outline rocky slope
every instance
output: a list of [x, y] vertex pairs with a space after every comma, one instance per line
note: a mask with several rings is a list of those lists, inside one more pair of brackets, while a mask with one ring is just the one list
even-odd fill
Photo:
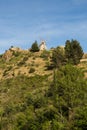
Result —
[[21, 74], [28, 75], [26, 76], [31, 76], [36, 74], [41, 75], [49, 74], [53, 72], [48, 70], [47, 69], [47, 65], [50, 64], [50, 58], [51, 52], [49, 51], [43, 51], [35, 52], [31, 52], [28, 50], [22, 50], [18, 48], [10, 48], [10, 49], [6, 51], [2, 56], [1, 54], [0, 61], [0, 79], [9, 78], [20, 75]]

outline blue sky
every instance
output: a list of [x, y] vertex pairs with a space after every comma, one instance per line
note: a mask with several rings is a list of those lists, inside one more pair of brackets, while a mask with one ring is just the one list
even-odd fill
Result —
[[0, 0], [0, 53], [2, 53], [13, 45], [21, 48], [26, 49], [30, 48], [33, 42], [37, 40], [39, 44], [41, 40], [45, 40], [48, 48], [55, 47], [60, 45], [64, 45], [66, 40], [68, 40], [75, 39], [79, 41], [85, 53], [86, 51], [87, 53], [87, 0]]

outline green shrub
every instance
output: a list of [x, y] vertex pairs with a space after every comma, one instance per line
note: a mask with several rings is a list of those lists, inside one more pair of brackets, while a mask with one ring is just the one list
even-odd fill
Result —
[[16, 57], [18, 57], [21, 53], [17, 51], [18, 52], [13, 51], [13, 55]]
[[23, 61], [27, 61], [28, 60], [28, 56], [27, 56], [23, 58]]
[[25, 64], [25, 61], [23, 60], [21, 61], [16, 65], [21, 66]]
[[59, 68], [61, 66], [66, 64], [66, 60], [65, 53], [64, 49], [59, 46], [53, 50], [51, 60], [51, 66], [55, 68]]
[[36, 41], [32, 44], [31, 48], [31, 51], [34, 52], [38, 52], [39, 50], [39, 49], [37, 41]]
[[45, 50], [41, 53], [40, 57], [44, 59], [45, 60], [47, 60], [50, 56], [50, 55], [49, 51]]
[[43, 107], [46, 103], [45, 100], [45, 98], [41, 96], [42, 97], [37, 97], [34, 102], [34, 107], [35, 109]]
[[34, 73], [35, 72], [35, 68], [30, 68], [29, 73]]

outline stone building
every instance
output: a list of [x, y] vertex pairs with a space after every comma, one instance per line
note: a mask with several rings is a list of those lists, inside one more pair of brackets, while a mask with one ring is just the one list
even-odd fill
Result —
[[45, 41], [42, 41], [40, 45], [39, 44], [39, 49], [42, 50], [46, 50], [47, 49]]

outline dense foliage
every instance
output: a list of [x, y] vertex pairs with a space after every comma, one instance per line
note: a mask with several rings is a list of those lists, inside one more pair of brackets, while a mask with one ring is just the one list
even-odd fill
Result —
[[55, 70], [54, 73], [53, 81], [49, 80], [50, 76], [51, 75], [39, 76], [38, 75], [31, 77], [24, 76], [22, 75], [6, 80], [0, 82], [0, 130], [86, 130], [87, 128], [87, 99], [87, 82], [82, 72], [78, 69], [77, 68], [70, 65], [65, 65], [67, 66], [60, 67], [60, 69], [59, 70]]
[[64, 48], [60, 47], [58, 47], [54, 49], [52, 55], [52, 63], [53, 67], [59, 68], [60, 66], [65, 64], [66, 60]]
[[[87, 122], [86, 124], [87, 117], [86, 119], [85, 114], [87, 111], [87, 83], [82, 72], [78, 69], [70, 65], [67, 65], [54, 72], [54, 79], [49, 92], [51, 93], [53, 99], [54, 105], [56, 108], [58, 112], [58, 115], [60, 115], [60, 121], [64, 128], [64, 130], [77, 130], [81, 129], [82, 130], [86, 130], [87, 128]], [[82, 111], [84, 107], [84, 112], [82, 112]], [[65, 129], [65, 127], [66, 123], [67, 125]]]
[[80, 63], [80, 59], [81, 59], [83, 55], [83, 51], [81, 45], [80, 47], [80, 43], [76, 40], [70, 40], [72, 41], [68, 40], [67, 40], [65, 44], [65, 47], [61, 47], [59, 46], [54, 49], [52, 53], [52, 65], [51, 66], [55, 67], [53, 68], [58, 68], [62, 65], [64, 65], [68, 63], [75, 65], [78, 65], [76, 64]]
[[48, 76], [39, 76], [37, 75], [33, 77], [29, 77], [21, 75], [19, 76], [14, 78], [8, 79], [4, 81], [0, 82], [0, 130], [36, 130], [34, 129], [39, 130], [40, 127], [43, 127], [39, 124], [43, 121], [40, 120], [40, 118], [44, 118], [42, 116], [42, 114], [46, 112], [47, 105], [46, 94], [45, 94], [48, 88], [49, 83], [48, 78]]
[[82, 58], [83, 54], [83, 52], [82, 47], [81, 47], [79, 42], [76, 40], [70, 40], [72, 41], [68, 40], [67, 40], [65, 44], [65, 52], [66, 58], [67, 58], [69, 63], [75, 64], [75, 65], [79, 63], [81, 58]]
[[32, 44], [31, 48], [31, 51], [34, 52], [38, 52], [39, 50], [39, 49], [37, 41], [36, 41]]

